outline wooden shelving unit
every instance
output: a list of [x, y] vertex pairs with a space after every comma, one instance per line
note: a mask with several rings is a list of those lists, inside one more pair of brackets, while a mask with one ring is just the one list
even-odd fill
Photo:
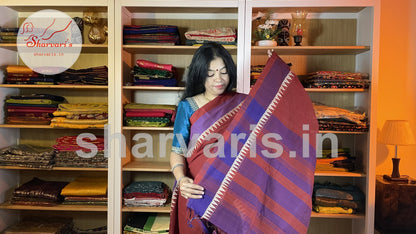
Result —
[[28, 210], [49, 211], [82, 211], [89, 212], [93, 211], [106, 212], [107, 210], [107, 206], [89, 205], [67, 205], [59, 204], [51, 206], [40, 206], [20, 205], [12, 204], [9, 202], [5, 202], [1, 204], [0, 205], [0, 209], [17, 210]]
[[245, 33], [244, 68], [245, 78], [239, 88], [240, 92], [248, 92], [250, 88], [249, 74], [251, 65], [261, 65], [266, 63], [268, 50], [273, 50], [286, 62], [292, 64], [291, 70], [302, 80], [311, 72], [320, 71], [338, 71], [365, 72], [370, 75], [371, 83], [369, 89], [305, 88], [312, 101], [351, 110], [358, 109], [367, 113], [370, 124], [369, 130], [365, 132], [325, 131], [319, 131], [320, 134], [333, 134], [337, 136], [340, 146], [351, 148], [351, 154], [356, 156], [360, 167], [357, 172], [315, 171], [315, 181], [338, 183], [342, 185], [351, 184], [358, 186], [365, 193], [365, 212], [360, 214], [321, 214], [312, 212], [311, 226], [307, 233], [374, 233], [374, 215], [375, 153], [377, 129], [375, 125], [377, 112], [375, 108], [378, 72], [378, 41], [379, 19], [379, 1], [311, 1], [307, 3], [295, 0], [288, 2], [253, 0], [247, 0], [246, 5], [246, 32], [252, 32], [251, 16], [260, 11], [264, 13], [269, 12], [277, 13], [278, 17], [291, 19], [291, 13], [300, 10], [305, 10], [308, 14], [307, 22], [308, 28], [301, 46], [280, 46], [270, 47], [254, 46], [253, 34]]
[[72, 167], [62, 167], [44, 168], [33, 168], [27, 167], [9, 166], [0, 166], [0, 169], [15, 170], [32, 170], [41, 171], [39, 170], [46, 171], [106, 171], [109, 169], [105, 168], [96, 168]]
[[[35, 177], [45, 180], [65, 181], [69, 182], [79, 176], [106, 176], [110, 184], [112, 179], [108, 179], [108, 174], [112, 174], [111, 163], [109, 168], [69, 167], [33, 168], [14, 166], [0, 166], [1, 193], [0, 208], [2, 215], [0, 227], [1, 232], [8, 226], [14, 224], [27, 215], [36, 213], [41, 216], [71, 216], [76, 224], [82, 221], [88, 212], [95, 212], [94, 218], [90, 220], [92, 227], [108, 225], [111, 234], [111, 219], [106, 218], [112, 215], [108, 213], [109, 205], [74, 205], [60, 204], [48, 206], [24, 205], [11, 204], [10, 200], [14, 189]], [[1, 102], [3, 108], [4, 98], [8, 95], [14, 95], [40, 93], [59, 95], [65, 97], [69, 103], [105, 103], [110, 100], [113, 78], [112, 66], [113, 50], [113, 33], [112, 21], [109, 21], [109, 36], [105, 44], [91, 44], [87, 38], [89, 26], [85, 24], [83, 33], [84, 39], [80, 56], [71, 68], [78, 69], [104, 65], [109, 68], [108, 77], [110, 85], [37, 85], [15, 84], [0, 84]], [[0, 27], [17, 27], [27, 17], [31, 14], [44, 9], [55, 9], [66, 13], [72, 17], [83, 17], [83, 12], [92, 9], [103, 17], [112, 18], [113, 12], [112, 1], [106, 0], [101, 0], [90, 2], [76, 0], [55, 2], [51, 1], [13, 1], [5, 0], [0, 3], [0, 14], [4, 16]], [[0, 133], [1, 137], [0, 148], [15, 144], [38, 144], [44, 146], [51, 146], [55, 144], [58, 137], [70, 134], [79, 134], [83, 132], [87, 132], [104, 135], [104, 129], [83, 129], [53, 128], [48, 125], [16, 124], [7, 124], [4, 117], [3, 111], [0, 122]], [[17, 43], [0, 43], [0, 64], [5, 65], [21, 65], [24, 63], [19, 59]], [[109, 195], [113, 188], [109, 185]], [[1, 69], [3, 73], [5, 66]], [[111, 204], [111, 198], [108, 203]]]
[[251, 48], [253, 56], [258, 54], [263, 55], [265, 50], [273, 50], [279, 55], [340, 55], [338, 54], [354, 55], [362, 53], [370, 50], [370, 46], [279, 46], [275, 47], [259, 46], [252, 46]]
[[124, 206], [122, 209], [123, 212], [144, 212], [161, 213], [170, 213], [170, 210], [171, 204], [166, 204], [165, 206], [161, 207], [128, 207]]
[[[136, 53], [149, 54], [161, 53], [162, 54], [184, 54], [193, 55], [195, 52], [199, 47], [200, 46], [187, 46], [183, 45], [169, 46], [160, 46], [154, 45], [156, 46], [138, 45], [123, 45], [123, 48], [126, 52], [134, 54]], [[230, 52], [232, 54], [236, 54], [237, 48], [237, 46], [231, 45], [229, 46], [225, 46]]]
[[10, 84], [0, 84], [0, 88], [18, 88], [23, 89], [21, 88], [38, 89], [102, 89], [107, 90], [108, 88], [108, 86], [88, 85], [28, 85]]

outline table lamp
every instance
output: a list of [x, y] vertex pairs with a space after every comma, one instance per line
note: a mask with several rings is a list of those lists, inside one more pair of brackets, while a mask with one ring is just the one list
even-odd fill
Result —
[[408, 176], [401, 176], [399, 170], [399, 165], [400, 159], [397, 155], [397, 146], [400, 145], [402, 146], [415, 144], [415, 140], [412, 131], [411, 131], [409, 122], [406, 120], [387, 120], [384, 125], [382, 129], [380, 139], [379, 137], [379, 142], [384, 144], [391, 145], [395, 145], [395, 155], [392, 159], [393, 164], [393, 168], [391, 176], [385, 175], [384, 174], [384, 178], [388, 180], [395, 181], [408, 182]]

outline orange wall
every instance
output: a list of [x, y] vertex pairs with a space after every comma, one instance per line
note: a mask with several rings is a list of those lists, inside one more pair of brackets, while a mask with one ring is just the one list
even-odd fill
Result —
[[[405, 119], [409, 120], [414, 135], [416, 136], [416, 33], [416, 28], [413, 22], [416, 22], [416, 0], [381, 0], [381, 14], [379, 76], [378, 104], [377, 127], [380, 132], [386, 119]], [[398, 155], [401, 159], [400, 166], [400, 174], [405, 175], [409, 175], [416, 178], [416, 146], [398, 146]], [[394, 146], [388, 146], [378, 143], [377, 150], [377, 163], [376, 174], [391, 174], [392, 168], [391, 156], [394, 156]]]

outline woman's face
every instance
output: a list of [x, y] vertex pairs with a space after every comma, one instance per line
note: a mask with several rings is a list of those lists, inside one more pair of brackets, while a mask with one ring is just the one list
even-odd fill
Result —
[[206, 97], [211, 100], [225, 91], [229, 83], [229, 76], [225, 65], [223, 60], [219, 57], [215, 57], [214, 60], [211, 61], [209, 65], [208, 71], [208, 75], [205, 82], [205, 90], [206, 88], [205, 95]]

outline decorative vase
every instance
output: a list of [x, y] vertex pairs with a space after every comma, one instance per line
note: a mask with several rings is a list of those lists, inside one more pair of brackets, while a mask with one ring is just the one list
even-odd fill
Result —
[[290, 33], [294, 40], [297, 40], [292, 42], [294, 42], [296, 46], [300, 46], [300, 42], [305, 42], [305, 39], [307, 35], [307, 20], [306, 20], [308, 13], [304, 11], [298, 11], [294, 13], [292, 13], [292, 24], [290, 29], [291, 33]]
[[277, 46], [277, 42], [273, 40], [259, 40], [258, 42], [257, 40], [257, 45], [260, 46]]
[[88, 34], [88, 38], [91, 43], [96, 44], [101, 44], [105, 42], [106, 38], [105, 32], [103, 27], [102, 27], [98, 25], [92, 25]]

